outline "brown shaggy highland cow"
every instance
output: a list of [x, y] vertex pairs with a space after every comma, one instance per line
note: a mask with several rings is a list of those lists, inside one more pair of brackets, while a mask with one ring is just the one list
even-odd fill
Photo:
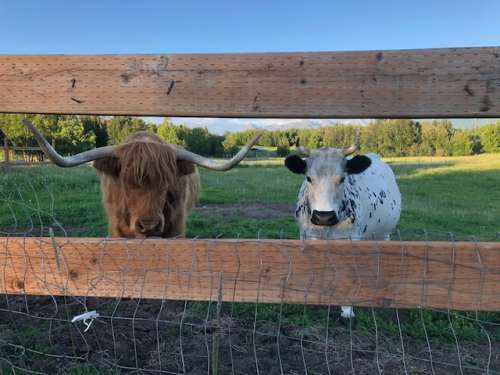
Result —
[[260, 135], [255, 137], [231, 160], [224, 162], [215, 161], [165, 143], [153, 133], [139, 132], [130, 135], [125, 142], [119, 145], [98, 148], [68, 157], [60, 156], [45, 138], [27, 119], [23, 123], [29, 128], [48, 157], [57, 165], [64, 167], [70, 167], [93, 161], [101, 179], [102, 201], [108, 217], [109, 235], [115, 237], [143, 238], [152, 236], [167, 237], [183, 236], [185, 232], [185, 226], [188, 213], [198, 198], [200, 183], [196, 165], [219, 171], [229, 170], [238, 164], [257, 141]]

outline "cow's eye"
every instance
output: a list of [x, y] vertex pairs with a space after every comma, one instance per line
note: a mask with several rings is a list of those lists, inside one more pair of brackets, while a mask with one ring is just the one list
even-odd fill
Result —
[[310, 183], [312, 183], [312, 179], [308, 176], [306, 176], [307, 181]]
[[339, 180], [339, 184], [340, 184], [344, 183], [345, 179], [345, 177], [343, 177]]

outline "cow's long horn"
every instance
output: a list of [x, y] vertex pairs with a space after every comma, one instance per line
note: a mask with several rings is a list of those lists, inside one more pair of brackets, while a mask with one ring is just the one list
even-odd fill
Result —
[[177, 159], [182, 160], [189, 161], [205, 168], [220, 171], [225, 171], [230, 169], [237, 165], [246, 155], [250, 150], [253, 145], [258, 141], [262, 134], [258, 134], [250, 140], [233, 158], [225, 162], [222, 162], [207, 158], [183, 149], [177, 149], [176, 152]]
[[61, 167], [71, 167], [83, 164], [91, 161], [109, 156], [111, 156], [114, 148], [114, 146], [108, 146], [97, 148], [77, 154], [72, 156], [64, 157], [59, 154], [33, 124], [27, 119], [23, 119], [24, 124], [33, 134], [43, 151], [53, 163]]
[[349, 147], [344, 149], [343, 150], [344, 155], [347, 156], [352, 154], [356, 152], [358, 148], [356, 148], [358, 147], [354, 144]]

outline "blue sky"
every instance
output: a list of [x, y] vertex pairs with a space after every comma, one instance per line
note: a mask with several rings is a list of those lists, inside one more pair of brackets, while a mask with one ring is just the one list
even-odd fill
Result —
[[[79, 54], [132, 53], [318, 51], [397, 49], [500, 45], [500, 0], [473, 0], [366, 1], [345, 0], [339, 1], [265, 1], [255, 0], [211, 1], [95, 0], [67, 1], [53, 0], [0, 0], [0, 54], [51, 54], [56, 53]], [[214, 119], [210, 120], [183, 119], [183, 122], [204, 124], [219, 130], [243, 127], [250, 123], [259, 127], [259, 121]], [[283, 120], [275, 123], [289, 124]]]

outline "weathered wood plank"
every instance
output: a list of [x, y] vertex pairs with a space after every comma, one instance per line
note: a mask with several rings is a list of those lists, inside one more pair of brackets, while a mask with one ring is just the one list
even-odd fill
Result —
[[104, 114], [225, 117], [283, 118], [345, 118], [500, 117], [500, 47], [483, 48], [433, 49], [393, 51], [253, 54], [94, 55], [80, 56], [48, 55], [42, 56], [0, 56], [0, 112]]
[[223, 274], [223, 297], [225, 301], [231, 301], [312, 304], [351, 304], [361, 306], [400, 307], [427, 307], [447, 309], [500, 311], [500, 243], [432, 242], [387, 242], [311, 241], [303, 243], [295, 240], [161, 240], [133, 241], [78, 238], [67, 239], [57, 238], [55, 247], [50, 239], [14, 238], [0, 238], [0, 293], [16, 294], [159, 298], [189, 300], [217, 300], [220, 275]]

